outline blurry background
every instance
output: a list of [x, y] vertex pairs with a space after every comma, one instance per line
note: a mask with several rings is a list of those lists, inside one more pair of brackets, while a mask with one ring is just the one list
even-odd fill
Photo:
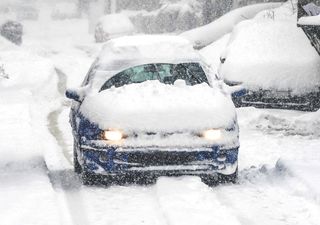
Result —
[[[35, 20], [42, 18], [57, 20], [77, 18], [89, 18], [89, 29], [93, 34], [94, 28], [101, 16], [108, 14], [121, 13], [128, 17], [134, 25], [136, 32], [143, 33], [164, 33], [173, 32], [177, 33], [209, 23], [232, 9], [251, 4], [263, 2], [270, 2], [270, 0], [57, 0], [53, 1], [49, 0], [1, 0], [0, 5], [0, 22], [9, 19], [18, 21], [27, 20]], [[282, 0], [273, 0], [273, 2], [278, 1]]]

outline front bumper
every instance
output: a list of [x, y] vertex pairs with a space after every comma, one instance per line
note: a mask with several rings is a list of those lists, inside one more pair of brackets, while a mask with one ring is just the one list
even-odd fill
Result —
[[314, 111], [318, 110], [320, 106], [318, 100], [320, 96], [320, 90], [315, 92], [308, 93], [297, 96], [293, 95], [288, 91], [280, 92], [281, 91], [260, 90], [258, 91], [249, 91], [247, 95], [239, 97], [233, 97], [233, 100], [236, 107], [242, 107], [253, 106], [257, 108], [267, 108], [284, 109], [288, 109], [306, 111]]
[[145, 148], [116, 148], [112, 147], [106, 148], [101, 148], [83, 145], [81, 147], [79, 160], [81, 163], [84, 171], [95, 174], [106, 175], [113, 175], [117, 176], [122, 175], [139, 173], [144, 174], [151, 174], [156, 176], [167, 175], [190, 175], [213, 174], [220, 173], [218, 174], [230, 175], [235, 173], [237, 168], [238, 151], [238, 147], [229, 149], [225, 149], [221, 146], [217, 146], [196, 148], [159, 148], [155, 147]]

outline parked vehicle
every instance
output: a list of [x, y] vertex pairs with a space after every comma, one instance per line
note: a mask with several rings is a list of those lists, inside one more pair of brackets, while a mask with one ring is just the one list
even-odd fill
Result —
[[111, 15], [106, 15], [100, 18], [95, 28], [95, 41], [99, 43], [100, 42], [105, 42], [113, 38], [115, 38], [128, 35], [132, 35], [134, 32], [134, 26], [130, 20], [126, 15], [122, 14], [109, 14]]
[[298, 26], [302, 28], [306, 35], [309, 39], [311, 43], [311, 45], [315, 48], [319, 55], [320, 55], [320, 1], [318, 0], [299, 0], [298, 3], [298, 15], [297, 13], [298, 21]]
[[272, 15], [268, 12], [263, 12], [254, 19], [241, 22], [234, 28], [227, 46], [221, 57], [221, 64], [219, 73], [228, 85], [241, 83], [247, 90], [247, 94], [245, 96], [233, 98], [236, 106], [252, 106], [266, 108], [293, 109], [307, 111], [317, 111], [320, 107], [320, 58], [317, 52], [311, 45], [306, 35], [296, 24], [296, 16], [292, 12], [292, 8], [289, 2], [282, 6], [281, 10], [275, 10]]
[[135, 182], [152, 180], [159, 176], [188, 175], [199, 175], [203, 181], [209, 184], [220, 182], [234, 182], [237, 177], [239, 140], [239, 133], [235, 108], [229, 93], [237, 93], [239, 89], [226, 86], [221, 80], [210, 80], [206, 66], [188, 41], [179, 37], [161, 36], [129, 36], [108, 41], [89, 71], [80, 88], [67, 90], [66, 97], [73, 99], [70, 116], [70, 121], [74, 138], [74, 168], [76, 173], [81, 173], [84, 183], [89, 184], [101, 181], [109, 183], [118, 182]]

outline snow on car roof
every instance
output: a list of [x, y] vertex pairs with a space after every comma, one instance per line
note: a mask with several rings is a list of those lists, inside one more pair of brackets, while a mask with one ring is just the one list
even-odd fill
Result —
[[107, 80], [117, 73], [134, 66], [153, 63], [171, 63], [194, 62], [200, 62], [200, 55], [193, 48], [193, 47], [189, 41], [183, 38], [177, 36], [161, 35], [137, 35], [135, 36], [127, 36], [109, 40], [104, 46], [98, 58], [94, 67], [94, 72], [93, 85], [99, 88]]

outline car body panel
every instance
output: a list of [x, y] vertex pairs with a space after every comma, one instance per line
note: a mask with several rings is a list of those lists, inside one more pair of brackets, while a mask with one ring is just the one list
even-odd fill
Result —
[[[140, 130], [133, 131], [124, 139], [122, 143], [112, 144], [102, 139], [102, 134], [105, 128], [98, 122], [94, 122], [90, 116], [83, 114], [81, 110], [83, 100], [90, 96], [99, 94], [102, 85], [109, 79], [120, 71], [135, 64], [139, 65], [156, 62], [161, 63], [201, 62], [200, 58], [194, 51], [192, 47], [175, 52], [161, 53], [169, 58], [161, 57], [148, 58], [147, 54], [138, 55], [135, 61], [129, 61], [125, 66], [117, 64], [119, 56], [110, 60], [108, 51], [105, 56], [103, 53], [108, 49], [113, 51], [120, 48], [121, 56], [128, 50], [128, 46], [121, 48], [122, 42], [112, 41], [106, 44], [106, 46], [98, 58], [93, 64], [86, 77], [82, 85], [83, 96], [79, 94], [80, 98], [73, 101], [70, 114], [70, 121], [74, 138], [74, 150], [75, 158], [82, 168], [83, 174], [108, 175], [116, 177], [124, 175], [137, 174], [168, 175], [187, 175], [216, 174], [233, 175], [237, 173], [239, 142], [239, 133], [237, 121], [233, 104], [230, 109], [233, 113], [227, 118], [226, 123], [221, 125], [221, 132], [227, 135], [228, 139], [228, 143], [198, 142], [203, 138], [194, 133], [189, 130], [178, 131]], [[160, 43], [171, 40], [170, 45], [177, 46], [176, 49], [183, 48], [187, 43], [182, 39], [182, 44], [177, 40], [161, 36]], [[174, 140], [175, 135], [179, 135], [196, 140], [192, 145], [188, 142], [180, 141], [180, 143], [169, 142], [168, 140]], [[228, 95], [218, 83], [215, 87], [221, 95]], [[144, 40], [150, 41], [153, 49], [156, 42], [150, 36]], [[139, 141], [143, 137], [151, 141], [139, 144]], [[139, 51], [146, 47], [134, 46], [134, 51]], [[161, 142], [152, 142], [152, 138], [157, 136]], [[190, 56], [180, 54], [192, 51]], [[112, 109], [113, 105], [105, 102]], [[102, 68], [104, 68], [104, 74], [100, 73]], [[230, 95], [226, 100], [231, 102]], [[130, 41], [137, 40], [133, 37]], [[178, 53], [178, 57], [174, 58]], [[131, 141], [138, 140], [138, 142]]]

